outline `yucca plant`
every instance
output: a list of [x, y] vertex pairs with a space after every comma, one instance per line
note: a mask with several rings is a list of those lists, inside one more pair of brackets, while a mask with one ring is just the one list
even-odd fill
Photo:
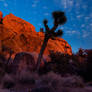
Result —
[[43, 22], [45, 28], [45, 32], [43, 29], [43, 31], [45, 35], [44, 39], [40, 52], [37, 60], [36, 71], [38, 71], [40, 66], [41, 60], [45, 49], [47, 45], [49, 39], [50, 39], [54, 40], [56, 36], [57, 37], [62, 36], [63, 35], [63, 31], [60, 29], [56, 31], [56, 29], [57, 29], [59, 25], [63, 25], [66, 21], [67, 20], [65, 15], [64, 12], [58, 11], [56, 11], [52, 13], [52, 15], [54, 19], [54, 26], [50, 29], [48, 25], [48, 21], [45, 19]]

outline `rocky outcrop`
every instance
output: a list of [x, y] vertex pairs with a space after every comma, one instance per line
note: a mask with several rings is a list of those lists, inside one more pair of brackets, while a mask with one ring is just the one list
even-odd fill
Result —
[[2, 24], [3, 16], [2, 12], [0, 10], [0, 24]]
[[[43, 42], [44, 36], [45, 35], [41, 32], [37, 32], [35, 31], [35, 27], [31, 24], [20, 18], [13, 15], [14, 14], [8, 14], [10, 15], [6, 15], [3, 19], [3, 24], [0, 24], [0, 53], [2, 53], [7, 56], [7, 52], [8, 54], [11, 50], [12, 52], [13, 50], [14, 54], [21, 52], [34, 52], [39, 53], [40, 51], [41, 46]], [[47, 56], [49, 55], [49, 51], [52, 50], [55, 52], [57, 52], [66, 53], [71, 55], [72, 54], [72, 50], [71, 47], [64, 39], [60, 38], [55, 38], [55, 40], [51, 40], [51, 38], [48, 42], [47, 48], [45, 50], [44, 55], [48, 55]]]
[[22, 70], [31, 71], [35, 69], [35, 64], [36, 66], [35, 62], [34, 57], [29, 53], [22, 52], [17, 54], [16, 55], [12, 64], [13, 68], [12, 69], [14, 73], [24, 71]]

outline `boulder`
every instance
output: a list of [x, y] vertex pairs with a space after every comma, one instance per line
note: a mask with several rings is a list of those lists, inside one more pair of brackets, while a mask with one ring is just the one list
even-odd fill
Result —
[[[35, 53], [21, 52], [16, 54], [14, 59], [13, 62], [10, 63], [10, 67], [12, 67], [12, 69], [11, 69], [13, 73], [20, 72], [24, 70], [29, 71], [30, 72], [35, 70], [37, 62], [38, 55], [39, 54]], [[44, 66], [44, 62], [50, 61], [50, 58], [44, 55], [43, 56], [42, 61], [40, 67], [43, 67]]]
[[[10, 50], [14, 52], [14, 54], [21, 52], [30, 52], [28, 53], [33, 52], [31, 53], [35, 52], [39, 54], [44, 38], [44, 33], [40, 32], [36, 32], [35, 29], [35, 27], [33, 25], [26, 21], [20, 18], [13, 15], [14, 14], [8, 14], [10, 15], [6, 15], [3, 19], [3, 24], [0, 24], [0, 53], [4, 54], [6, 57], [8, 52], [9, 53], [10, 53], [9, 49]], [[51, 39], [49, 40], [47, 46], [45, 50], [44, 55], [48, 55], [47, 56], [49, 55], [49, 51], [52, 50], [55, 52], [59, 52], [64, 53], [71, 55], [72, 54], [72, 50], [71, 47], [64, 39], [60, 38], [55, 38], [55, 40], [51, 40]], [[5, 49], [4, 51], [2, 50]]]
[[36, 66], [34, 58], [30, 53], [20, 52], [22, 53], [17, 53], [14, 59], [12, 64], [10, 65], [12, 65], [12, 69], [13, 71], [11, 72], [18, 73], [24, 70], [29, 71], [33, 71], [35, 68], [35, 64]]

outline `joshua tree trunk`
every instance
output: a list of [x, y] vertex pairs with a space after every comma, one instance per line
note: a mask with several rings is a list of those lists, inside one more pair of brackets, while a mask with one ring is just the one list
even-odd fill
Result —
[[45, 37], [44, 40], [44, 41], [41, 48], [37, 61], [36, 68], [36, 72], [38, 72], [40, 67], [42, 57], [46, 47], [49, 39]]

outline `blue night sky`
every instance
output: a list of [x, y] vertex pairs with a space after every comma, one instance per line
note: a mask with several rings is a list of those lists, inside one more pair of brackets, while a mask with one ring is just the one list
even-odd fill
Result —
[[45, 19], [48, 19], [49, 23], [49, 26], [52, 27], [53, 22], [52, 18], [51, 13], [56, 10], [64, 11], [67, 17], [67, 23], [65, 25], [58, 27], [62, 29], [63, 29], [64, 34], [62, 38], [63, 38], [71, 45], [73, 52], [76, 52], [80, 47], [86, 49], [92, 49], [92, 0], [0, 0], [0, 11], [2, 11], [4, 16], [10, 13], [13, 13], [14, 15], [19, 17], [29, 22], [35, 26], [37, 33], [41, 27], [43, 27], [42, 21]]

